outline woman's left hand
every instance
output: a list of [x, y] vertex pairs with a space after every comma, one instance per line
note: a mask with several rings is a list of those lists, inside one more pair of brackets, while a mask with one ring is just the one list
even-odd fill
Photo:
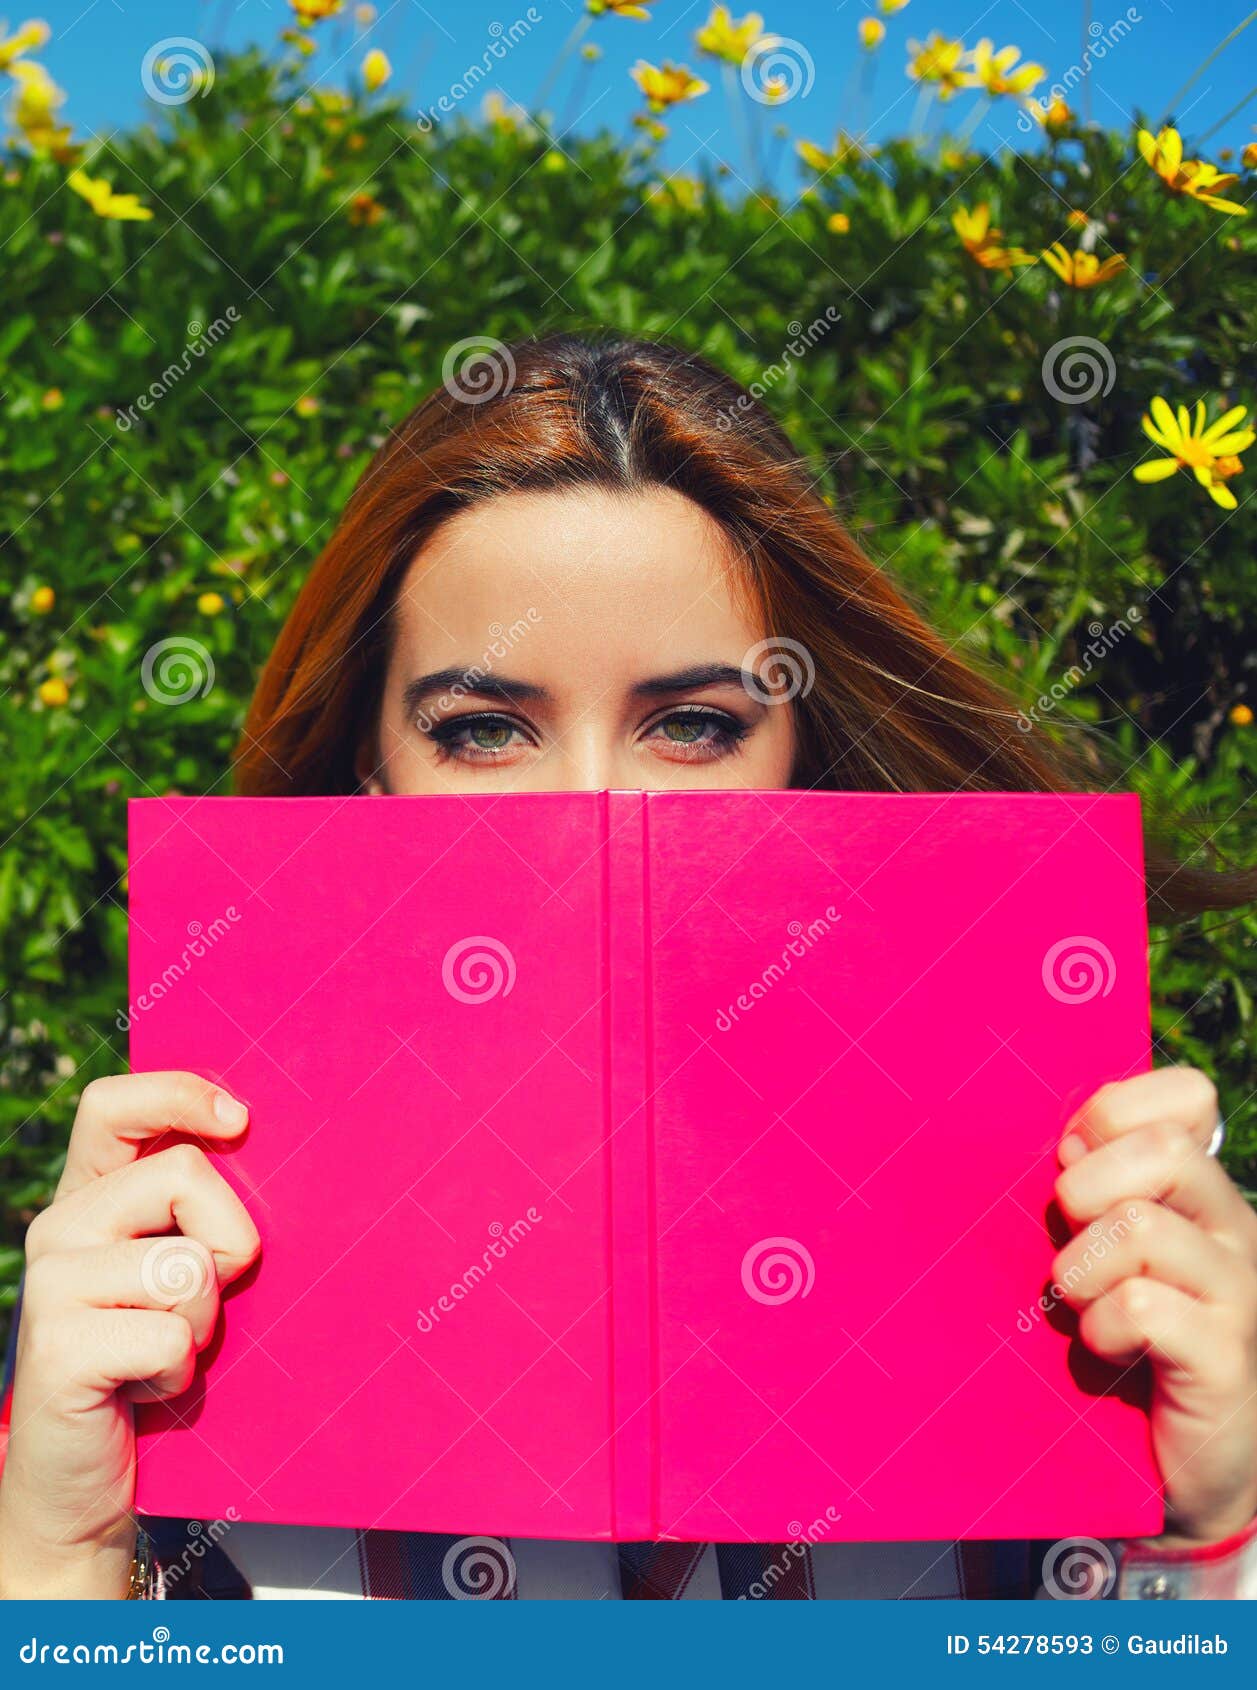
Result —
[[1054, 1261], [1053, 1280], [1080, 1315], [1080, 1336], [1091, 1351], [1115, 1363], [1132, 1363], [1146, 1353], [1153, 1367], [1152, 1437], [1165, 1488], [1168, 1536], [1194, 1543], [1218, 1541], [1249, 1525], [1257, 1511], [1257, 1216], [1208, 1149], [1219, 1119], [1212, 1081], [1196, 1070], [1178, 1066], [1103, 1086], [1069, 1123], [1059, 1148], [1058, 1202], [1077, 1234]]

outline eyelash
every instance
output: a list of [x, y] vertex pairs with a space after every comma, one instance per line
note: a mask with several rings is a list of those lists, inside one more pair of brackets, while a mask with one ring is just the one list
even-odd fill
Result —
[[[736, 753], [752, 730], [734, 717], [706, 706], [687, 706], [668, 711], [651, 725], [650, 734], [677, 720], [713, 729], [710, 739], [689, 742], [673, 741], [672, 746], [683, 754], [679, 760], [697, 760], [713, 754], [717, 757]], [[464, 737], [478, 727], [502, 727], [522, 733], [521, 725], [509, 716], [490, 712], [452, 718], [420, 729], [433, 743], [440, 761], [492, 764], [511, 748], [510, 743], [495, 750], [469, 745]]]

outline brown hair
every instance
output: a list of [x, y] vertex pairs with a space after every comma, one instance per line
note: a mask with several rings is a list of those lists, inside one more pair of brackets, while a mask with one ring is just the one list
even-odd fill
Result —
[[[375, 723], [396, 591], [416, 552], [445, 518], [474, 502], [513, 492], [593, 485], [624, 491], [660, 484], [688, 496], [721, 524], [772, 637], [803, 646], [816, 670], [814, 685], [796, 700], [799, 752], [793, 785], [823, 788], [921, 791], [1086, 789], [1103, 780], [1100, 763], [1032, 722], [994, 682], [957, 654], [858, 547], [813, 486], [808, 468], [766, 409], [729, 378], [695, 354], [638, 340], [560, 335], [486, 353], [429, 395], [378, 450], [298, 597], [261, 676], [237, 751], [236, 789], [255, 796], [356, 791], [355, 758]], [[1257, 875], [1186, 868], [1152, 845], [1149, 850], [1149, 888], [1158, 916], [1224, 908], [1257, 895]]]

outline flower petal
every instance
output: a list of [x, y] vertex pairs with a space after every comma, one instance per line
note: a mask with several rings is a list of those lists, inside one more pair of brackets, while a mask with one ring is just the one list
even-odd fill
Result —
[[1148, 416], [1144, 415], [1141, 419], [1141, 427], [1146, 437], [1156, 445], [1167, 451], [1175, 452], [1178, 442], [1177, 435], [1168, 436], [1156, 427]]
[[1247, 406], [1238, 405], [1230, 408], [1205, 429], [1201, 435], [1202, 441], [1211, 442], [1218, 437], [1227, 433], [1247, 415]]
[[1175, 443], [1180, 438], [1179, 429], [1168, 402], [1162, 396], [1154, 396], [1150, 402], [1149, 409], [1152, 419], [1164, 435]]
[[1152, 483], [1164, 480], [1176, 472], [1180, 466], [1175, 458], [1152, 459], [1135, 467], [1133, 471], [1134, 478], [1143, 483]]
[[1210, 440], [1208, 444], [1211, 452], [1218, 456], [1234, 456], [1247, 450], [1257, 439], [1257, 431], [1248, 429], [1233, 432]]

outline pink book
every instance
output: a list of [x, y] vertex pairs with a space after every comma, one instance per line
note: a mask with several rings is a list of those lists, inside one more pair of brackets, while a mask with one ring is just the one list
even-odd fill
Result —
[[1097, 1086], [1149, 1066], [1148, 990], [1139, 808], [1133, 796], [618, 792], [393, 798], [147, 799], [130, 805], [130, 1034], [135, 1069], [190, 1068], [222, 1083], [252, 1111], [245, 1142], [217, 1160], [260, 1226], [261, 1264], [225, 1297], [223, 1324], [187, 1396], [141, 1412], [137, 1507], [148, 1514], [570, 1539], [785, 1541], [821, 1523], [834, 1541], [1155, 1534], [1163, 1521], [1139, 1368], [1122, 1373], [1088, 1356], [1069, 1310], [1050, 1293], [1056, 1148], [1066, 1118]]

